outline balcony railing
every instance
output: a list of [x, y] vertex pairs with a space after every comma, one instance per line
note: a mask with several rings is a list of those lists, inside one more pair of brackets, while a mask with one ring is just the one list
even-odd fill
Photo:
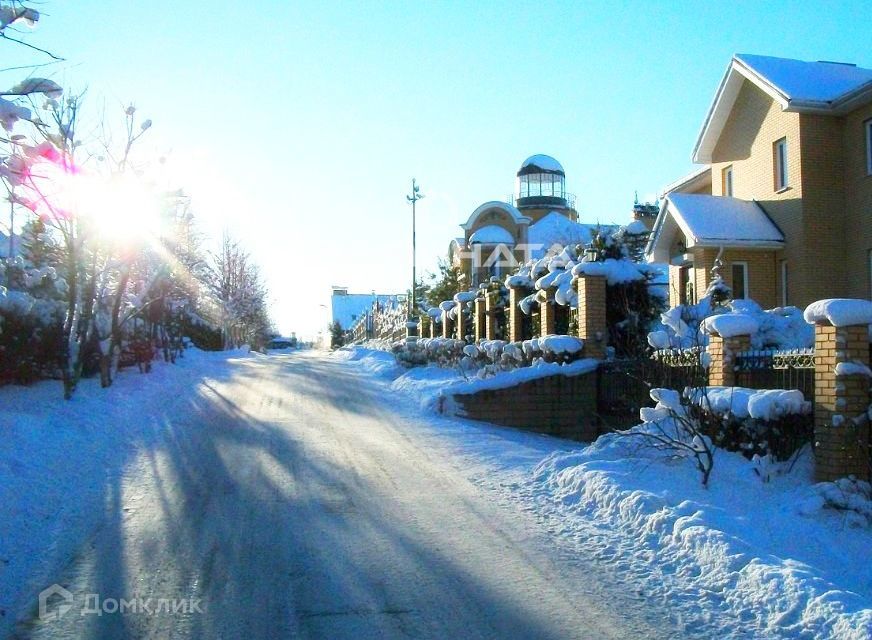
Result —
[[551, 194], [533, 195], [518, 197], [514, 194], [507, 196], [505, 201], [514, 206], [519, 206], [517, 201], [521, 200], [521, 206], [535, 206], [540, 205], [543, 207], [557, 207], [564, 206], [561, 200], [565, 202], [565, 207], [575, 210], [576, 199], [575, 195], [564, 191], [562, 194]]

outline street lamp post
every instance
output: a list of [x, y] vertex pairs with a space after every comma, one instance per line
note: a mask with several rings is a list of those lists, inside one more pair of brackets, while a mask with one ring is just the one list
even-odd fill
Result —
[[412, 182], [412, 194], [406, 196], [407, 200], [412, 206], [412, 280], [411, 295], [408, 305], [407, 330], [407, 338], [417, 338], [418, 334], [418, 320], [414, 313], [414, 307], [416, 303], [416, 205], [417, 201], [424, 198], [420, 191], [415, 179], [413, 177]]

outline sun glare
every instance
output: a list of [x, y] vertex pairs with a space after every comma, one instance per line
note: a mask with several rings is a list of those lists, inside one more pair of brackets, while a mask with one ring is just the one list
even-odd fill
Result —
[[76, 187], [76, 204], [75, 209], [83, 219], [92, 223], [96, 232], [108, 240], [125, 242], [145, 241], [160, 235], [161, 207], [155, 195], [134, 179], [123, 176], [113, 178], [108, 180], [97, 177], [80, 175], [75, 177]]

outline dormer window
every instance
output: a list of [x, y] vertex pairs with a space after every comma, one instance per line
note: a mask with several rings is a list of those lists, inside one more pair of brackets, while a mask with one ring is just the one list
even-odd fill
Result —
[[787, 145], [787, 138], [783, 138], [773, 144], [774, 187], [776, 192], [786, 189], [788, 185]]

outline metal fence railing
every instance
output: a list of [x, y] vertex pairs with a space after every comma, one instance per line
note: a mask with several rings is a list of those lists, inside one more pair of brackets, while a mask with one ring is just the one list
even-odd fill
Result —
[[799, 389], [808, 401], [814, 399], [815, 366], [813, 349], [783, 350], [756, 350], [741, 352], [735, 358], [736, 385], [754, 389]]

